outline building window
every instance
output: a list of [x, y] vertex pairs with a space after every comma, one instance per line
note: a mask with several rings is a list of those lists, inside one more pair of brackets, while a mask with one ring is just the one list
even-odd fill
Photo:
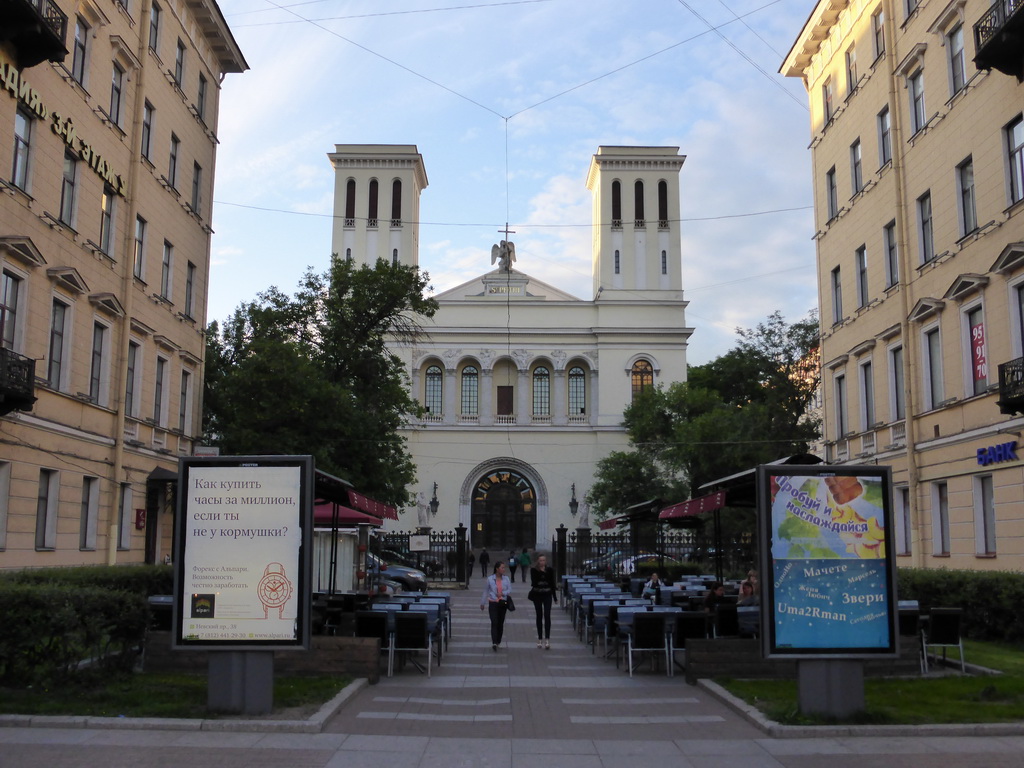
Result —
[[905, 417], [905, 387], [903, 349], [902, 344], [889, 349], [889, 366], [890, 400], [891, 405], [890, 412], [893, 421], [902, 421]]
[[822, 86], [823, 113], [824, 117], [824, 123], [828, 123], [834, 115], [834, 89], [832, 79], [828, 77]]
[[872, 34], [874, 46], [874, 53], [876, 59], [883, 55], [886, 49], [885, 34], [885, 18], [883, 9], [881, 7], [871, 16], [872, 30]]
[[99, 501], [99, 478], [86, 476], [83, 478], [80, 513], [79, 549], [83, 551], [93, 551], [96, 547], [96, 536]]
[[891, 142], [891, 117], [888, 104], [877, 114], [877, 119], [879, 150], [879, 166], [882, 167], [891, 162], [892, 157]]
[[933, 555], [945, 556], [950, 554], [948, 485], [944, 482], [934, 482], [932, 486], [932, 512], [933, 542]]
[[645, 227], [644, 195], [644, 188], [642, 180], [637, 180], [634, 184], [634, 218], [636, 227]]
[[138, 400], [136, 395], [138, 391], [141, 372], [139, 365], [140, 355], [140, 345], [135, 342], [129, 342], [127, 361], [127, 368], [125, 398], [125, 415], [133, 417], [138, 416]]
[[154, 391], [153, 418], [154, 422], [160, 426], [166, 426], [165, 399], [167, 368], [167, 360], [158, 356], [156, 360]]
[[834, 165], [826, 174], [826, 181], [827, 207], [828, 221], [833, 220], [838, 214], [838, 198], [836, 180], [836, 171]]
[[379, 185], [377, 180], [374, 179], [369, 182], [368, 195], [368, 203], [367, 226], [375, 229], [378, 225], [378, 197]]
[[921, 0], [906, 0], [906, 13], [908, 18], [917, 10]]
[[862, 156], [861, 143], [859, 137], [850, 147], [851, 179], [852, 194], [855, 195], [863, 190]]
[[611, 188], [612, 208], [612, 219], [611, 226], [614, 228], [619, 228], [622, 226], [621, 199], [621, 182], [617, 180], [613, 180]]
[[4, 551], [7, 546], [8, 514], [8, 509], [10, 498], [10, 484], [11, 466], [10, 462], [0, 461], [0, 551]]
[[961, 235], [965, 236], [978, 228], [976, 210], [974, 173], [972, 157], [968, 157], [956, 169], [957, 179], [959, 211], [960, 215]]
[[206, 77], [200, 72], [198, 79], [198, 83], [196, 108], [198, 118], [205, 123], [205, 112], [208, 93], [208, 82]]
[[112, 74], [109, 109], [108, 116], [113, 123], [119, 126], [121, 122], [124, 75], [124, 70], [115, 62], [112, 68]]
[[176, 47], [174, 73], [175, 84], [180, 88], [184, 78], [184, 74], [186, 47], [182, 40], [178, 38]]
[[886, 269], [886, 288], [896, 285], [899, 281], [898, 247], [896, 233], [896, 224], [894, 219], [883, 228], [883, 244], [886, 259], [885, 263]]
[[613, 266], [614, 270], [614, 274], [619, 275], [621, 270], [621, 265], [620, 252], [617, 248], [614, 252], [614, 262]]
[[847, 416], [847, 387], [845, 374], [837, 374], [834, 379], [835, 408], [834, 413], [836, 428], [836, 438], [841, 439], [849, 432]]
[[115, 220], [115, 194], [109, 186], [104, 185], [101, 200], [101, 218], [99, 236], [100, 251], [109, 256], [113, 256], [113, 232]]
[[15, 126], [14, 145], [11, 180], [14, 185], [24, 191], [28, 190], [30, 152], [32, 133], [32, 120], [27, 112], [19, 108], [15, 114]]
[[986, 393], [989, 380], [987, 358], [985, 325], [981, 306], [976, 306], [965, 313], [966, 336], [968, 341], [968, 365], [971, 372], [972, 394], [977, 395]]
[[831, 272], [831, 288], [833, 324], [841, 323], [843, 319], [842, 294], [841, 273], [841, 268], [837, 266]]
[[896, 555], [912, 555], [912, 539], [913, 529], [911, 524], [909, 494], [909, 488], [905, 487], [894, 488], [896, 535]]
[[396, 227], [401, 226], [402, 210], [402, 185], [401, 180], [395, 179], [392, 186], [391, 226]]
[[52, 303], [50, 336], [49, 340], [47, 364], [47, 385], [53, 389], [62, 389], [66, 373], [66, 360], [69, 347], [67, 343], [68, 321], [68, 305], [55, 298]]
[[433, 365], [427, 368], [425, 378], [425, 392], [424, 403], [426, 411], [431, 415], [437, 417], [443, 415], [443, 374], [442, 370], [439, 366]]
[[138, 215], [136, 221], [135, 234], [133, 268], [133, 276], [137, 279], [143, 280], [144, 275], [145, 240], [147, 224], [146, 220]]
[[586, 411], [586, 375], [584, 369], [578, 366], [574, 366], [568, 373], [568, 412], [570, 416], [584, 415]]
[[178, 431], [184, 435], [191, 434], [191, 375], [188, 371], [182, 370], [181, 375], [178, 420]]
[[861, 430], [866, 431], [872, 429], [876, 422], [875, 413], [874, 378], [872, 362], [868, 360], [859, 365], [861, 397]]
[[461, 383], [461, 415], [473, 416], [478, 415], [479, 397], [479, 377], [477, 368], [473, 366], [467, 366], [462, 370]]
[[1010, 189], [1010, 203], [1014, 204], [1024, 200], [1024, 116], [1019, 116], [1005, 128], [1008, 152]]
[[963, 27], [958, 23], [947, 35], [947, 48], [949, 60], [951, 95], [955, 95], [965, 88], [966, 78]]
[[924, 92], [923, 71], [919, 70], [908, 78], [908, 84], [911, 124], [912, 134], [915, 134], [924, 128], [926, 124], [926, 115], [924, 97]]
[[856, 53], [856, 48], [852, 44], [845, 54], [846, 71], [848, 90], [848, 94], [852, 94], [856, 90], [858, 83], [858, 79]]
[[159, 45], [159, 35], [161, 16], [161, 8], [156, 2], [152, 3], [149, 30], [149, 47], [154, 53], [158, 53]]
[[147, 100], [144, 104], [144, 108], [141, 135], [141, 145], [140, 149], [142, 157], [149, 160], [151, 151], [154, 116], [155, 109]]
[[171, 243], [165, 240], [163, 244], [161, 264], [160, 296], [166, 299], [170, 299], [172, 286], [172, 267], [174, 246]]
[[19, 332], [19, 316], [21, 295], [23, 282], [21, 278], [6, 269], [0, 275], [0, 347], [11, 350], [16, 350]]
[[976, 537], [976, 552], [980, 555], [996, 555], [995, 506], [993, 479], [991, 474], [974, 478], [975, 531]]
[[667, 251], [662, 249], [661, 254], [661, 275], [667, 275]]
[[349, 227], [353, 227], [355, 222], [356, 198], [356, 183], [354, 179], [348, 179], [346, 186], [345, 211], [344, 226]]
[[397, 248], [393, 249], [392, 260], [392, 266], [398, 266], [399, 262], [399, 253]]
[[929, 262], [935, 258], [933, 234], [933, 222], [930, 192], [926, 193], [917, 199], [918, 226], [919, 238], [920, 259], [922, 264]]
[[943, 400], [942, 351], [939, 327], [935, 327], [924, 333], [924, 374], [926, 378], [924, 390], [926, 395], [925, 410], [936, 409]]
[[80, 17], [76, 17], [72, 56], [72, 65], [71, 74], [73, 79], [81, 85], [85, 85], [89, 25]]
[[168, 172], [167, 181], [170, 187], [177, 189], [177, 174], [178, 156], [180, 148], [180, 139], [173, 133], [171, 134], [168, 167]]
[[346, 261], [351, 262], [352, 260], [352, 249], [350, 248], [346, 248]]
[[202, 181], [202, 167], [195, 161], [193, 167], [192, 191], [191, 196], [191, 205], [192, 211], [199, 214], [200, 212]]
[[654, 379], [653, 367], [649, 361], [645, 360], [638, 360], [633, 365], [631, 371], [631, 396], [634, 401], [644, 391], [653, 388], [653, 377]]
[[868, 283], [868, 271], [866, 246], [863, 245], [855, 250], [855, 262], [857, 286], [857, 291], [858, 307], [862, 308], [866, 306], [869, 300]]
[[550, 416], [550, 374], [548, 368], [539, 365], [533, 372], [533, 410], [532, 412], [534, 416]]
[[658, 192], [659, 228], [663, 229], [667, 229], [669, 225], [668, 206], [668, 186], [666, 181], [660, 180], [658, 183]]
[[56, 546], [57, 519], [59, 500], [59, 474], [56, 470], [41, 469], [39, 477], [35, 534], [35, 550], [53, 550]]
[[118, 539], [117, 546], [119, 550], [126, 550], [130, 549], [132, 519], [133, 495], [132, 488], [130, 483], [122, 483], [120, 488], [118, 528]]
[[73, 224], [76, 199], [78, 161], [76, 155], [69, 150], [65, 150], [64, 154], [60, 209], [60, 221], [70, 226]]
[[101, 406], [106, 406], [107, 396], [107, 366], [109, 329], [101, 323], [95, 321], [93, 331], [90, 367], [89, 392], [90, 401]]
[[184, 312], [186, 316], [190, 318], [194, 317], [195, 301], [195, 289], [196, 267], [192, 262], [188, 262], [186, 268], [185, 295], [185, 301]]

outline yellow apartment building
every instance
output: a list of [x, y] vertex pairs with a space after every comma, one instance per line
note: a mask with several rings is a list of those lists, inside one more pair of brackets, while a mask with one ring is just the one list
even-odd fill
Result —
[[0, 0], [0, 447], [0, 568], [160, 562], [171, 553], [173, 498], [168, 481], [176, 472], [178, 455], [191, 455], [200, 430], [211, 212], [220, 89], [225, 76], [248, 68], [215, 0]]
[[801, 78], [808, 92], [821, 318], [826, 457], [832, 464], [890, 464], [895, 478], [895, 541], [900, 565], [1017, 571], [1024, 568], [1024, 478], [1021, 437], [1024, 426], [1024, 200], [1024, 1], [1004, 0], [823, 0], [817, 2], [782, 66], [782, 75]]

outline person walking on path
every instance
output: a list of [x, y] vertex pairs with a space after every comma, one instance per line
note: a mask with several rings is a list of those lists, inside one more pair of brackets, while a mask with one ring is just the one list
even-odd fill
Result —
[[515, 551], [513, 550], [509, 552], [508, 567], [510, 575], [510, 580], [514, 583], [516, 579], [516, 573], [518, 566], [518, 560]]
[[490, 556], [485, 547], [483, 547], [479, 556], [478, 561], [481, 567], [481, 576], [487, 579], [488, 575], [486, 572], [487, 568], [490, 563]]
[[[524, 547], [518, 558], [518, 564], [522, 572], [522, 582], [526, 583], [528, 572], [530, 568], [532, 561], [526, 547]], [[513, 573], [513, 581], [514, 579], [514, 571]]]
[[536, 566], [530, 569], [531, 588], [528, 597], [534, 604], [536, 614], [537, 644], [538, 648], [550, 649], [551, 611], [556, 594], [556, 586], [554, 569], [547, 565], [546, 555], [538, 555]]
[[495, 562], [493, 574], [486, 579], [480, 606], [481, 610], [488, 609], [490, 622], [490, 628], [492, 643], [492, 651], [496, 652], [502, 640], [505, 619], [508, 608], [508, 600], [511, 596], [511, 582], [505, 574], [505, 565], [501, 560]]

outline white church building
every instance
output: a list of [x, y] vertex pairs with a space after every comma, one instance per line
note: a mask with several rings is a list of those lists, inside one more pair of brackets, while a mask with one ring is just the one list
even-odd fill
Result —
[[[465, 524], [471, 545], [500, 553], [524, 547], [547, 549], [559, 524], [571, 529], [591, 525], [584, 499], [600, 459], [629, 445], [621, 417], [636, 393], [646, 387], [686, 380], [686, 348], [693, 329], [686, 326], [681, 274], [679, 174], [685, 160], [676, 147], [601, 147], [592, 158], [585, 182], [593, 198], [593, 297], [583, 300], [528, 275], [529, 265], [515, 260], [514, 244], [501, 241], [491, 252], [495, 267], [435, 296], [440, 306], [417, 343], [393, 348], [406, 364], [413, 393], [425, 409], [425, 416], [405, 429], [418, 477], [414, 492], [422, 505], [407, 511], [395, 528], [412, 529], [419, 523], [446, 530]], [[333, 253], [368, 264], [380, 259], [418, 265], [420, 195], [428, 184], [423, 159], [414, 145], [337, 145], [329, 157], [336, 172]], [[424, 502], [433, 496], [436, 482], [437, 516], [427, 520]], [[570, 514], [573, 497], [580, 501], [578, 515]]]

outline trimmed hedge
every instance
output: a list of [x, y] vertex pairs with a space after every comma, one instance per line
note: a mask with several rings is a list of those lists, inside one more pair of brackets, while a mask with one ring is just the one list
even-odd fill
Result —
[[898, 595], [900, 600], [918, 600], [923, 613], [934, 607], [959, 607], [963, 609], [962, 631], [965, 637], [977, 640], [988, 640], [1012, 642], [1024, 642], [1024, 613], [1021, 609], [1024, 604], [1024, 574], [1018, 572], [899, 568], [898, 573]]
[[89, 566], [58, 568], [46, 568], [15, 571], [0, 571], [0, 583], [41, 584], [63, 584], [76, 587], [88, 586], [128, 592], [146, 597], [153, 595], [168, 595], [173, 593], [173, 567], [168, 565], [130, 565], [126, 566]]

